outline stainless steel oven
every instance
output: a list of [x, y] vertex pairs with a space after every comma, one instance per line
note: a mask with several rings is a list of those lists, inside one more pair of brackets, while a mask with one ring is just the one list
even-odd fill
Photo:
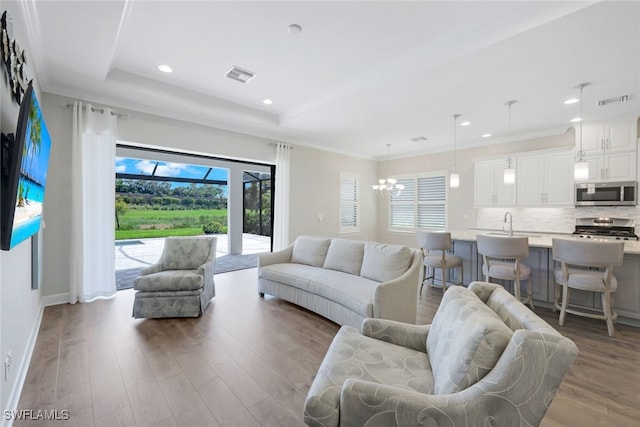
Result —
[[634, 180], [629, 182], [611, 182], [589, 183], [580, 183], [575, 185], [575, 206], [610, 206], [637, 205], [637, 184]]

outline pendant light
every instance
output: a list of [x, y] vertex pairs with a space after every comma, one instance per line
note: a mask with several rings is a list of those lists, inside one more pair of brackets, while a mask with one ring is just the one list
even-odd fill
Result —
[[583, 181], [588, 180], [589, 176], [589, 163], [583, 160], [584, 153], [582, 144], [583, 134], [583, 95], [582, 97], [583, 88], [589, 85], [591, 83], [582, 83], [575, 87], [580, 89], [580, 97], [579, 101], [580, 105], [579, 128], [579, 150], [577, 153], [578, 157], [578, 161], [574, 163], [574, 177], [575, 181]]
[[505, 102], [508, 107], [508, 144], [509, 152], [507, 162], [507, 168], [504, 169], [504, 175], [503, 179], [505, 184], [510, 185], [515, 183], [516, 177], [515, 172], [515, 168], [513, 167], [510, 150], [511, 148], [511, 106], [517, 101], [513, 100]]
[[459, 175], [456, 169], [456, 153], [457, 119], [461, 114], [454, 114], [453, 119], [454, 117], [454, 140], [453, 161], [453, 165], [450, 173], [449, 182], [451, 188], [458, 188], [460, 183]]
[[397, 184], [397, 179], [389, 177], [390, 148], [391, 144], [386, 144], [388, 153], [387, 154], [387, 178], [382, 179], [378, 179], [378, 184], [372, 185], [372, 189], [380, 192], [380, 194], [384, 196], [395, 191], [395, 195], [399, 195], [405, 187], [401, 184]]

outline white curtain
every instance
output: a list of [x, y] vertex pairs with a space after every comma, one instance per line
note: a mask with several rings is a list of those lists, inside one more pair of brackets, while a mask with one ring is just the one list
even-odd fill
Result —
[[114, 245], [115, 213], [115, 139], [118, 117], [106, 108], [98, 108], [76, 101], [73, 106], [72, 153], [71, 171], [72, 169], [71, 238], [70, 267], [71, 275], [69, 303], [84, 302], [100, 297], [109, 297], [116, 293], [115, 276], [115, 250]]
[[289, 198], [290, 176], [290, 156], [291, 146], [283, 143], [276, 143], [275, 195], [274, 216], [273, 243], [273, 247], [274, 251], [283, 249], [289, 245], [289, 214], [290, 202]]

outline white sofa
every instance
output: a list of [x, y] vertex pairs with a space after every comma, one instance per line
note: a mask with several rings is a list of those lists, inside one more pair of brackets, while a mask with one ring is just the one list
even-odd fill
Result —
[[365, 318], [381, 318], [410, 323], [416, 323], [417, 301], [417, 291], [422, 271], [422, 259], [419, 251], [403, 246], [335, 238], [299, 236], [293, 244], [284, 250], [258, 255], [258, 293], [262, 297], [267, 294], [283, 299], [317, 313], [341, 325], [347, 325], [359, 328]]

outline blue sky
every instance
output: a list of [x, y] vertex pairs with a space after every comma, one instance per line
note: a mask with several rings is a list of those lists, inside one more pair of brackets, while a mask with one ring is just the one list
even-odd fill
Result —
[[[198, 166], [179, 163], [163, 162], [159, 162], [155, 175], [158, 176], [203, 179], [209, 168], [205, 166]], [[117, 157], [115, 165], [116, 173], [121, 173], [151, 175], [157, 162], [155, 161]], [[224, 168], [214, 168], [207, 177], [207, 179], [227, 181], [228, 177], [228, 171]]]

